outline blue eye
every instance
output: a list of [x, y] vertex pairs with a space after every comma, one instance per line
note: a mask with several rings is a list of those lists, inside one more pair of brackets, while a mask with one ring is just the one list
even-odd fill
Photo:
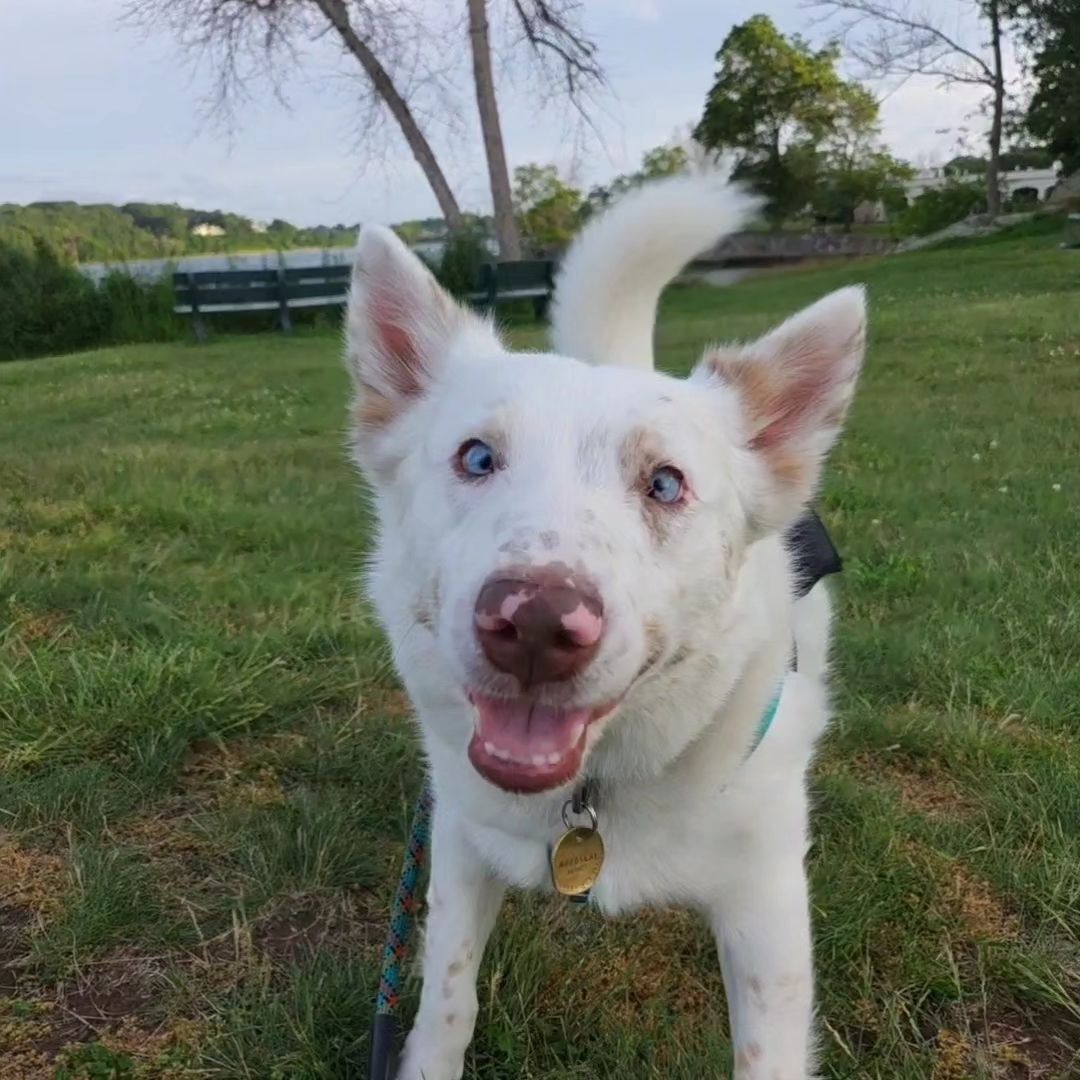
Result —
[[665, 504], [672, 504], [678, 502], [684, 491], [684, 477], [678, 469], [670, 466], [665, 466], [655, 470], [648, 481], [647, 495], [656, 501]]
[[472, 439], [463, 444], [458, 452], [458, 463], [463, 474], [470, 478], [480, 478], [493, 474], [496, 469], [496, 456], [492, 448], [482, 441], [477, 439]]

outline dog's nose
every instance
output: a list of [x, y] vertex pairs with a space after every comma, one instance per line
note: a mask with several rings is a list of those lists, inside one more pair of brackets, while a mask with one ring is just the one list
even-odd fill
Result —
[[486, 657], [499, 670], [515, 676], [523, 689], [538, 684], [567, 680], [585, 668], [597, 653], [604, 629], [603, 606], [597, 589], [585, 578], [558, 568], [531, 568], [519, 571], [503, 571], [488, 579], [477, 597], [474, 616], [477, 638]]

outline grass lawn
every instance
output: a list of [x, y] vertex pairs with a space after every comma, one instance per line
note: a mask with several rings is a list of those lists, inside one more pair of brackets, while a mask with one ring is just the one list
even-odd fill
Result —
[[[362, 1078], [378, 955], [420, 765], [407, 711], [373, 620], [356, 600], [355, 575], [369, 531], [342, 448], [346, 387], [336, 335], [314, 333], [127, 348], [0, 366], [0, 1077]], [[832, 463], [822, 504], [848, 565], [838, 589], [836, 720], [813, 777], [817, 808], [811, 867], [825, 1076], [861, 1078], [1060, 1078], [1080, 1076], [1080, 601], [1080, 256], [1033, 236], [855, 266], [763, 277], [726, 291], [684, 287], [668, 295], [659, 336], [664, 363], [684, 371], [707, 339], [750, 336], [827, 290], [860, 278], [870, 283], [872, 335], [868, 366], [849, 431]], [[728, 1076], [726, 1029], [718, 964], [705, 928], [688, 915], [659, 912], [607, 923], [553, 901], [512, 897], [481, 973], [479, 1031], [465, 1076], [487, 1080]]]

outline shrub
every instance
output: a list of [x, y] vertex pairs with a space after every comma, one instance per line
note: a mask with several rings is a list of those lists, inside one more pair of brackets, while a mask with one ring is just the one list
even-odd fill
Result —
[[980, 184], [950, 181], [945, 187], [926, 191], [902, 212], [897, 222], [897, 230], [901, 235], [916, 236], [926, 235], [947, 227], [973, 214], [985, 212], [987, 208], [985, 190]]
[[42, 240], [36, 239], [31, 249], [0, 244], [0, 361], [74, 351], [109, 344], [175, 338], [180, 327], [172, 312], [172, 291], [168, 279], [145, 284], [121, 272], [112, 272], [97, 286], [72, 266], [67, 264]]
[[433, 269], [439, 281], [452, 295], [460, 298], [475, 288], [482, 266], [493, 259], [487, 246], [485, 234], [481, 228], [473, 224], [467, 224], [449, 235], [437, 266]]
[[152, 281], [141, 281], [122, 271], [114, 270], [105, 276], [98, 286], [97, 292], [107, 324], [106, 337], [109, 343], [127, 343], [141, 341], [158, 341], [175, 339], [183, 328], [173, 311], [174, 297], [169, 274]]

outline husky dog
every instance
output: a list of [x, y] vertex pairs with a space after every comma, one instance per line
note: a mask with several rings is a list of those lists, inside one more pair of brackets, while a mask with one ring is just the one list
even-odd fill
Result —
[[652, 341], [658, 294], [688, 260], [753, 215], [755, 199], [707, 172], [661, 181], [629, 195], [586, 227], [563, 261], [554, 299], [551, 353], [510, 352], [489, 321], [457, 305], [391, 231], [367, 225], [359, 237], [346, 326], [346, 353], [356, 392], [351, 417], [353, 455], [373, 491], [379, 526], [367, 583], [419, 721], [436, 799], [421, 1003], [399, 1067], [398, 1080], [457, 1080], [477, 1016], [476, 974], [506, 886], [552, 889], [552, 849], [574, 824], [576, 837], [602, 836], [603, 858], [589, 845], [589, 903], [610, 914], [645, 905], [684, 905], [702, 912], [715, 932], [727, 992], [737, 1080], [804, 1080], [812, 1071], [813, 974], [804, 857], [808, 842], [805, 772], [829, 713], [825, 682], [831, 605], [823, 583], [802, 597], [784, 533], [804, 514], [851, 402], [864, 351], [866, 301], [859, 287], [835, 292], [749, 345], [710, 346], [685, 380], [654, 370]]

